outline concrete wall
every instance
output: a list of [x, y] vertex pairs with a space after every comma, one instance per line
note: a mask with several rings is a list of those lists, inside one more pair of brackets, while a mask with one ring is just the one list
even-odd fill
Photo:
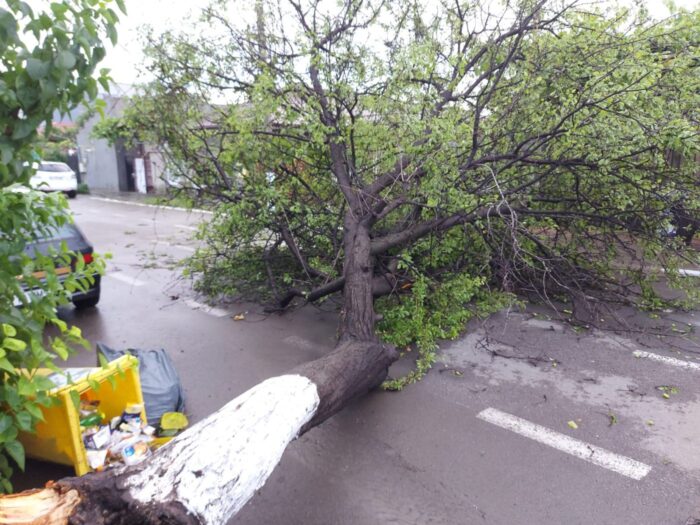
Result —
[[[77, 140], [81, 162], [85, 167], [85, 172], [82, 176], [82, 180], [87, 183], [91, 190], [126, 191], [124, 184], [124, 168], [120, 164], [120, 160], [114, 145], [109, 145], [108, 141], [91, 137], [94, 125], [101, 119], [100, 114], [95, 114], [78, 133]], [[106, 95], [102, 98], [106, 101], [105, 116], [116, 117], [121, 115], [124, 103], [122, 98]]]

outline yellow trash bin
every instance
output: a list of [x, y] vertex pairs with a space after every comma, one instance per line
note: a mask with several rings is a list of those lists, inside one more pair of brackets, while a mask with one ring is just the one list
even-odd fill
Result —
[[[90, 471], [81, 433], [79, 412], [71, 398], [71, 391], [76, 392], [82, 400], [99, 400], [99, 410], [105, 414], [107, 420], [120, 415], [128, 404], [139, 404], [144, 407], [138, 368], [138, 359], [130, 355], [125, 355], [113, 361], [106, 368], [82, 368], [68, 369], [73, 383], [55, 387], [49, 394], [58, 400], [51, 406], [42, 408], [44, 421], [37, 424], [35, 433], [21, 433], [19, 438], [25, 448], [27, 457], [73, 466], [77, 475], [83, 475]], [[58, 382], [63, 377], [55, 374], [51, 379]], [[141, 415], [144, 422], [146, 422], [145, 408]], [[51, 370], [37, 372], [51, 375]]]

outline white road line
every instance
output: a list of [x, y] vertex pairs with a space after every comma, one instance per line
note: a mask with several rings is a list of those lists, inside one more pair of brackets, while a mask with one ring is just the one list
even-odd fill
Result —
[[651, 471], [651, 467], [647, 465], [627, 457], [616, 454], [599, 447], [587, 443], [493, 408], [488, 408], [477, 414], [478, 418], [505, 429], [509, 430], [533, 440], [574, 456], [578, 458], [636, 480], [641, 480]]
[[700, 363], [696, 363], [682, 360], [667, 356], [660, 355], [644, 351], [634, 351], [633, 353], [634, 357], [641, 358], [646, 358], [651, 360], [689, 370], [700, 371]]
[[135, 287], [139, 287], [145, 285], [146, 283], [137, 279], [121, 273], [119, 271], [114, 273], [108, 273], [107, 276], [123, 282]]
[[188, 299], [183, 302], [191, 308], [195, 309], [212, 316], [217, 317], [224, 317], [232, 315], [231, 312], [218, 308], [209, 306], [191, 299]]
[[157, 205], [135, 202], [123, 200], [101, 197], [94, 196], [90, 196], [89, 199], [94, 200], [116, 203], [134, 206], [156, 208], [164, 209], [169, 210], [182, 211], [190, 213], [192, 212], [206, 214], [210, 215], [214, 213], [207, 210], [193, 208], [193, 209], [163, 205]]
[[680, 276], [696, 277], [700, 277], [700, 270], [683, 269], [679, 269], [678, 271]]
[[197, 231], [197, 228], [191, 226], [179, 224], [175, 224], [175, 226], [179, 228], [188, 230], [193, 231]]

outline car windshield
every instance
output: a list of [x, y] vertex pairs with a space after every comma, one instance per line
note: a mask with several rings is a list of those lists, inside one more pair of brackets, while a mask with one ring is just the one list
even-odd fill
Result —
[[49, 172], [70, 172], [73, 170], [69, 166], [63, 163], [40, 163], [38, 170], [42, 171]]

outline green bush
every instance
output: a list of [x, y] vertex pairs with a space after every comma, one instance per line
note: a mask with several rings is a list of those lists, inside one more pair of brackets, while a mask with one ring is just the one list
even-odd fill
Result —
[[[26, 455], [17, 435], [22, 431], [31, 432], [42, 417], [41, 407], [51, 402], [47, 392], [53, 385], [35, 373], [40, 366], [56, 370], [55, 359], [65, 360], [76, 346], [90, 347], [77, 327], [68, 325], [57, 316], [57, 307], [68, 302], [73, 291], [86, 289], [91, 283], [93, 274], [102, 270], [101, 258], [88, 267], [77, 257], [75, 271], [60, 282], [55, 270], [58, 262], [62, 267], [70, 264], [72, 257], [65, 244], [58, 250], [31, 258], [25, 251], [28, 245], [72, 220], [65, 198], [59, 194], [45, 195], [27, 188], [33, 170], [31, 166], [40, 158], [38, 127], [43, 124], [46, 135], [51, 133], [53, 112], [65, 113], [97, 96], [98, 82], [107, 90], [107, 70], [95, 74], [96, 66], [105, 55], [102, 39], [106, 34], [115, 44], [117, 15], [110, 7], [110, 1], [63, 0], [36, 11], [24, 1], [8, 0], [0, 10], [0, 55], [3, 66], [0, 70], [0, 127], [3, 131], [0, 141], [0, 492], [11, 492], [10, 479], [14, 466], [24, 469]], [[54, 326], [53, 335], [44, 335], [46, 326]], [[43, 272], [46, 276], [39, 280], [37, 272]], [[115, 1], [123, 11], [122, 0]]]

